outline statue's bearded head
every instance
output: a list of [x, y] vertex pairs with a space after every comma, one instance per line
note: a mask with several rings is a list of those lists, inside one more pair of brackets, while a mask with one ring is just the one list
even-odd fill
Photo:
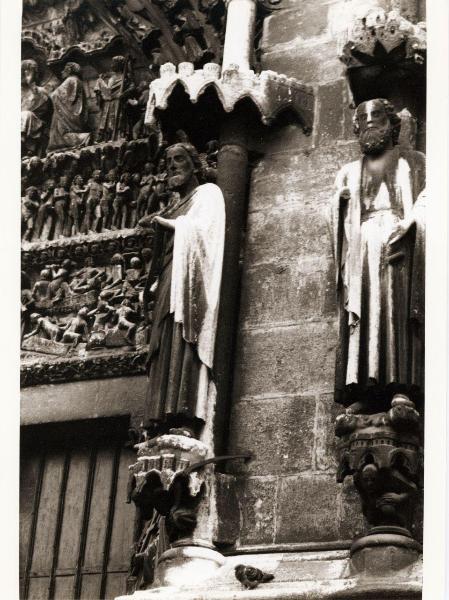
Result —
[[177, 190], [184, 187], [197, 174], [201, 167], [201, 163], [196, 149], [190, 143], [177, 143], [167, 149], [166, 157], [168, 177], [168, 184], [170, 189]]
[[361, 148], [363, 153], [367, 155], [378, 155], [383, 153], [388, 146], [397, 144], [399, 135], [401, 121], [395, 112], [393, 105], [388, 101], [384, 99], [377, 99], [364, 102], [357, 107], [354, 119], [354, 131], [358, 135]]

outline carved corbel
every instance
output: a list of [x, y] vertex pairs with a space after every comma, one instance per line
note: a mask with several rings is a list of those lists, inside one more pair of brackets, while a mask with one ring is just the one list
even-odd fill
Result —
[[414, 89], [413, 96], [423, 83], [425, 76], [426, 46], [426, 24], [422, 22], [412, 22], [397, 10], [387, 11], [380, 8], [371, 8], [364, 13], [358, 14], [348, 26], [340, 42], [339, 58], [346, 66], [349, 83], [356, 103], [378, 96], [383, 96], [391, 99], [392, 88], [399, 91], [399, 96], [406, 100], [402, 107], [408, 105], [409, 88]]
[[392, 402], [392, 407], [388, 412], [369, 415], [352, 414], [348, 413], [340, 415], [336, 421], [336, 434], [339, 439], [337, 452], [339, 461], [337, 479], [341, 484], [347, 476], [353, 476], [354, 484], [360, 496], [363, 514], [370, 527], [367, 533], [356, 538], [353, 543], [351, 550], [354, 565], [365, 570], [370, 568], [365, 553], [370, 550], [380, 552], [378, 548], [394, 547], [403, 553], [400, 565], [415, 559], [421, 550], [421, 546], [412, 537], [410, 532], [416, 503], [422, 484], [422, 461], [421, 419], [413, 404], [405, 396], [397, 395]]
[[[137, 452], [137, 462], [129, 467], [128, 502], [133, 502], [137, 509], [137, 525], [134, 549], [128, 581], [128, 591], [147, 588], [152, 584], [164, 586], [178, 584], [180, 575], [176, 567], [176, 560], [201, 562], [201, 572], [194, 577], [208, 578], [224, 561], [222, 555], [215, 550], [212, 539], [206, 539], [204, 526], [201, 522], [201, 514], [210, 502], [210, 493], [215, 484], [213, 464], [235, 459], [249, 459], [250, 455], [212, 457], [208, 446], [200, 440], [193, 438], [190, 429], [171, 429], [168, 434], [145, 440], [135, 445]], [[185, 570], [180, 577], [185, 578]]]

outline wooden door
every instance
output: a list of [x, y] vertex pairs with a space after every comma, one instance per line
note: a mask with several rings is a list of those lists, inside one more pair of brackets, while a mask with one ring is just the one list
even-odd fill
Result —
[[126, 490], [129, 465], [135, 461], [135, 452], [125, 447], [127, 424], [123, 419], [99, 419], [83, 423], [47, 425], [27, 428], [22, 434], [20, 509], [20, 564], [21, 598], [29, 600], [110, 599], [125, 593], [126, 579], [132, 543], [134, 506], [126, 504]]

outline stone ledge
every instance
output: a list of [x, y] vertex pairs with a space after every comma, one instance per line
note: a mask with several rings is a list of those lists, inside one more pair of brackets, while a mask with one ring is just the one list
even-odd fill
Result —
[[[157, 588], [152, 590], [140, 591], [131, 596], [122, 596], [115, 600], [279, 600], [391, 600], [391, 598], [407, 600], [417, 600], [421, 598], [422, 587], [421, 582], [422, 569], [420, 560], [410, 567], [402, 570], [389, 577], [364, 578], [351, 576], [349, 559], [347, 553], [324, 551], [317, 553], [288, 553], [241, 555], [229, 557], [213, 579], [194, 588], [182, 587]], [[246, 591], [234, 577], [234, 567], [240, 563], [253, 566], [274, 574], [275, 578], [272, 582], [260, 585], [255, 589]], [[326, 574], [319, 579], [315, 578], [317, 572]]]

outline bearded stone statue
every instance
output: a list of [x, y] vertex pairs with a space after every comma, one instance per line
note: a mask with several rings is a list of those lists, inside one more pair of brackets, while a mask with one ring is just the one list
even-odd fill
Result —
[[223, 194], [217, 185], [209, 183], [200, 185], [198, 177], [202, 164], [195, 148], [190, 143], [179, 143], [167, 148], [166, 159], [169, 187], [174, 193], [172, 201], [159, 214], [142, 218], [139, 225], [155, 224], [153, 260], [146, 286], [145, 299], [154, 301], [151, 335], [149, 343], [148, 368], [149, 379], [145, 406], [144, 425], [149, 429], [162, 423], [178, 426], [191, 426], [196, 432], [207, 419], [208, 409], [214, 401], [215, 388], [212, 375], [223, 260], [225, 227], [225, 208]]
[[424, 268], [425, 234], [424, 214], [425, 158], [421, 152], [403, 149], [397, 145], [401, 123], [392, 105], [386, 99], [376, 99], [358, 105], [354, 118], [354, 129], [359, 138], [362, 158], [343, 166], [336, 178], [336, 192], [332, 206], [332, 226], [337, 288], [340, 311], [340, 341], [337, 353], [336, 380], [336, 400], [349, 408], [349, 412], [373, 413], [388, 409], [393, 395], [404, 394], [417, 403], [422, 399], [424, 375]]

